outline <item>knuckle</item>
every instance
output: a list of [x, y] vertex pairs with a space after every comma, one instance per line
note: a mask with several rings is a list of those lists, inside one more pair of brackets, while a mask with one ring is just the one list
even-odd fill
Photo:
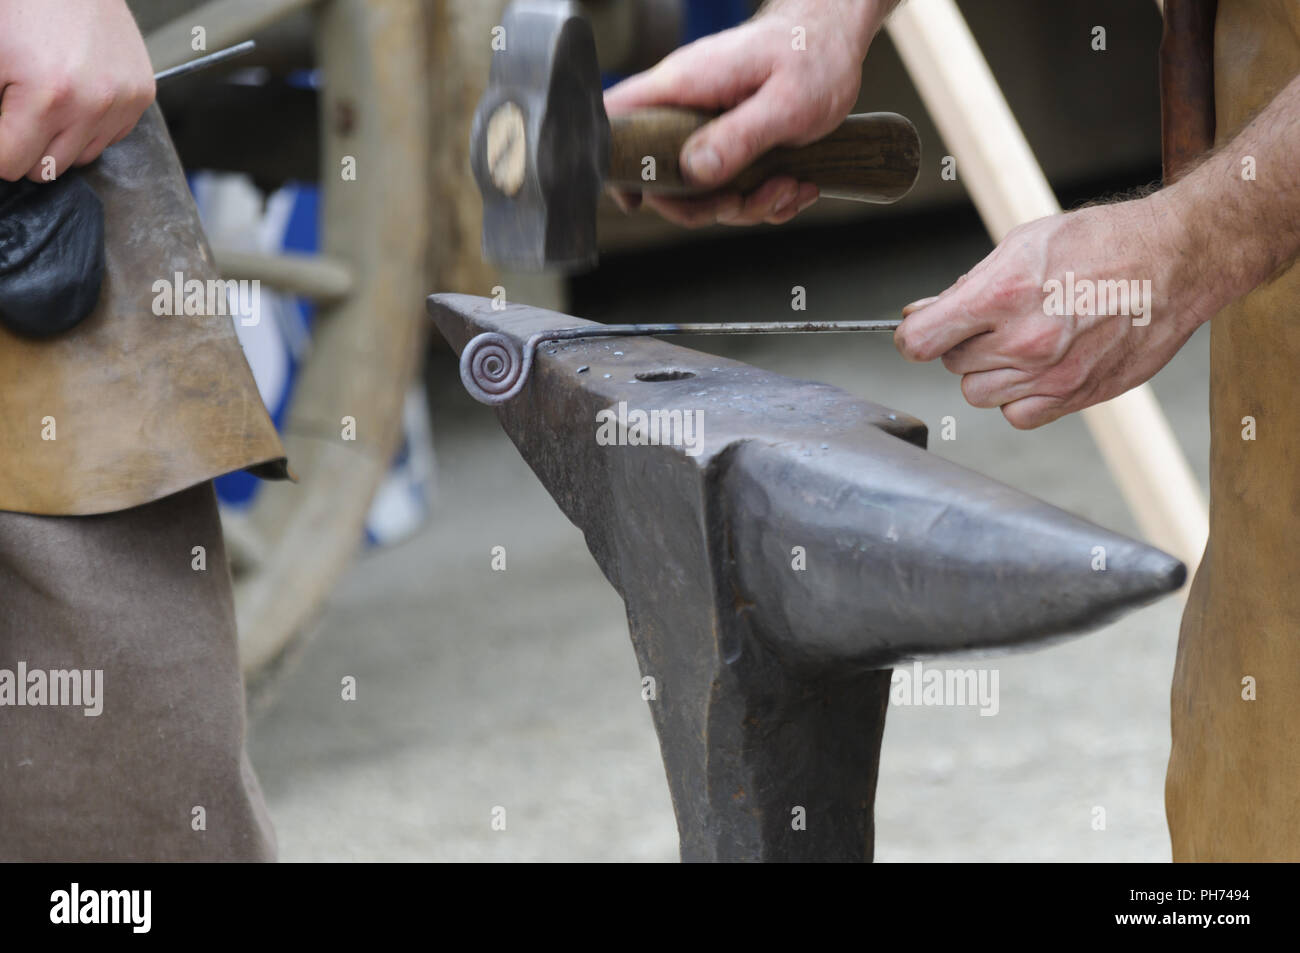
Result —
[[0, 160], [0, 179], [11, 183], [16, 182], [25, 176], [28, 169], [26, 166], [21, 166], [16, 158], [7, 157]]
[[143, 80], [134, 85], [131, 92], [131, 101], [143, 110], [151, 106], [156, 97], [156, 84], [152, 76], [146, 76]]
[[817, 98], [815, 109], [809, 112], [809, 122], [805, 123], [805, 132], [810, 134], [817, 135], [834, 128], [847, 112], [848, 107], [844, 105], [840, 96], [833, 92], [829, 92]]
[[1025, 333], [1017, 349], [1022, 358], [1028, 362], [1038, 365], [1057, 365], [1064, 356], [1068, 343], [1061, 328], [1053, 323], [1035, 322]]
[[727, 149], [726, 138], [718, 143], [719, 151], [725, 156], [730, 151], [728, 168], [733, 166], [737, 168], [747, 164], [753, 159], [757, 157], [762, 150], [762, 130], [752, 122], [737, 125], [731, 138], [731, 148]]
[[972, 374], [963, 375], [961, 383], [961, 392], [965, 400], [972, 406], [978, 408], [985, 408], [993, 406], [986, 389], [982, 384], [978, 375]]
[[1003, 237], [1001, 245], [1008, 247], [1013, 246], [1017, 240], [1023, 237], [1030, 224], [1023, 222], [1012, 227]]
[[1013, 404], [1002, 407], [1003, 416], [1013, 428], [1023, 431], [1034, 429], [1044, 422], [1035, 414], [1027, 408]]
[[910, 362], [921, 362], [925, 360], [921, 339], [919, 335], [910, 329], [899, 328], [895, 334], [895, 345], [902, 356]]
[[798, 144], [815, 136], [817, 130], [823, 121], [825, 110], [822, 103], [815, 99], [810, 102], [807, 96], [799, 97], [782, 91], [775, 94], [776, 101], [780, 104], [780, 115], [785, 117], [781, 124], [782, 139], [791, 144]]
[[83, 100], [85, 111], [96, 118], [101, 118], [108, 114], [118, 100], [117, 90], [112, 87], [98, 87], [85, 93]]
[[991, 306], [1003, 310], [1011, 310], [1021, 301], [1026, 286], [1022, 278], [1014, 274], [1000, 274], [991, 278], [985, 290], [985, 298]]
[[1078, 394], [1087, 386], [1088, 382], [1086, 375], [1081, 369], [1073, 367], [1061, 368], [1060, 374], [1054, 375], [1054, 389], [1059, 397], [1070, 397]]
[[1059, 386], [1064, 390], [1061, 396], [1069, 398], [1077, 398], [1084, 395], [1090, 395], [1095, 389], [1096, 382], [1092, 380], [1086, 368], [1078, 364], [1075, 364], [1062, 369]]
[[41, 114], [46, 115], [52, 112], [63, 109], [76, 103], [78, 96], [77, 84], [72, 77], [65, 74], [56, 74], [45, 81], [41, 101]]

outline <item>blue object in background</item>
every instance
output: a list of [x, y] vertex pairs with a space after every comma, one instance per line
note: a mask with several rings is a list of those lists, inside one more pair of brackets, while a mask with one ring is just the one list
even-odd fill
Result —
[[701, 37], [727, 29], [749, 18], [754, 10], [752, 0], [688, 0], [685, 6], [684, 28], [686, 38], [685, 42], [690, 42]]
[[[317, 186], [291, 183], [264, 197], [245, 177], [229, 173], [194, 172], [188, 177], [200, 214], [215, 245], [225, 243], [245, 250], [313, 254], [319, 248], [320, 194]], [[302, 363], [308, 358], [316, 309], [309, 301], [261, 287], [258, 323], [246, 328], [236, 315], [236, 329], [264, 402], [277, 429], [283, 431]], [[402, 408], [404, 440], [388, 474], [375, 495], [365, 529], [366, 542], [381, 545], [404, 539], [428, 518], [435, 475], [430, 425], [422, 387], [417, 379]], [[214, 483], [222, 507], [234, 511], [247, 509], [262, 490], [262, 481], [241, 471], [219, 477]]]
[[[314, 253], [318, 247], [319, 192], [315, 185], [287, 184], [265, 200], [266, 211], [250, 222], [247, 194], [238, 188], [232, 188], [232, 175], [196, 171], [187, 176], [205, 227], [218, 243], [232, 237], [225, 231], [233, 227], [237, 235], [257, 234], [263, 248], [301, 253]], [[261, 288], [260, 327], [249, 331], [236, 322], [242, 345], [254, 371], [263, 400], [278, 431], [283, 429], [300, 364], [309, 344], [315, 309], [310, 302]], [[249, 506], [259, 490], [261, 481], [245, 472], [239, 471], [219, 477], [214, 483], [221, 504], [238, 509]]]
[[[688, 0], [684, 5], [681, 46], [702, 37], [725, 30], [742, 22], [752, 16], [755, 0]], [[607, 88], [626, 77], [622, 74], [606, 73], [602, 75], [603, 88]]]

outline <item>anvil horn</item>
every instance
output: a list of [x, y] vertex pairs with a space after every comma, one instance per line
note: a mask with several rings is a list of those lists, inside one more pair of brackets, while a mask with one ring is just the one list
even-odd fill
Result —
[[[835, 659], [876, 667], [940, 655], [988, 653], [1087, 631], [1182, 585], [1186, 569], [1175, 559], [1151, 547], [1106, 530], [871, 427], [847, 447], [828, 437], [826, 451], [748, 441], [735, 449], [720, 479], [717, 502], [735, 559], [736, 590], [753, 604], [757, 631], [791, 659]], [[790, 572], [791, 549], [802, 544], [808, 570]]]
[[[922, 422], [825, 385], [795, 380], [648, 338], [572, 340], [543, 345], [519, 394], [495, 409], [506, 432], [562, 509], [583, 532], [595, 559], [624, 599], [642, 671], [664, 686], [654, 710], [687, 857], [859, 857], [870, 852], [870, 802], [889, 677], [878, 670], [919, 657], [1003, 651], [1087, 631], [1182, 585], [1186, 569], [1176, 559], [927, 452]], [[535, 332], [591, 323], [553, 312], [458, 294], [430, 297], [430, 315], [459, 354], [478, 333], [499, 334], [519, 352]], [[703, 421], [696, 440], [645, 445], [597, 440], [599, 413], [621, 409], [664, 412], [666, 421]], [[801, 840], [788, 837], [790, 804], [805, 804], [811, 783], [833, 824], [816, 836], [810, 823]], [[790, 759], [832, 745], [834, 762], [858, 765], [790, 772]], [[834, 791], [807, 775], [834, 770]], [[845, 740], [848, 724], [862, 737]]]

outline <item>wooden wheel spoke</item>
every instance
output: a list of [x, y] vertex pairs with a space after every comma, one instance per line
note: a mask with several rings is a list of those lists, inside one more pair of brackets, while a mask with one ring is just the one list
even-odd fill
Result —
[[266, 564], [270, 547], [259, 528], [246, 513], [223, 508], [221, 514], [223, 534], [227, 558], [233, 576], [237, 579], [262, 571]]
[[[370, 505], [402, 436], [402, 412], [408, 387], [421, 362], [427, 330], [423, 300], [434, 280], [430, 275], [433, 223], [431, 174], [435, 124], [430, 123], [431, 6], [409, 0], [329, 0], [313, 19], [316, 63], [323, 78], [319, 100], [320, 255], [262, 254], [217, 248], [213, 255], [227, 278], [260, 279], [275, 287], [314, 298], [321, 305], [309, 359], [300, 367], [282, 436], [299, 484], [263, 486], [246, 514], [268, 544], [262, 565], [236, 581], [241, 661], [247, 675], [264, 670], [283, 654], [317, 612], [362, 541]], [[454, 132], [458, 149], [468, 140], [466, 130]]]
[[355, 283], [352, 269], [346, 262], [328, 256], [285, 253], [270, 253], [250, 252], [214, 246], [213, 252], [223, 278], [239, 280], [258, 280], [275, 289], [306, 298], [318, 304], [328, 305], [338, 303], [352, 293]]

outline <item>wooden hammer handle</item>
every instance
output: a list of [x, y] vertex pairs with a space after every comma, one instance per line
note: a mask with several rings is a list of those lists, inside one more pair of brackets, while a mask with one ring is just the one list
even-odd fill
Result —
[[[909, 191], [919, 171], [920, 145], [914, 125], [902, 115], [883, 113], [853, 114], [825, 138], [801, 147], [777, 147], [760, 157], [722, 188], [748, 192], [774, 176], [788, 176], [818, 185], [823, 196], [882, 204], [893, 203]], [[611, 162], [606, 184], [627, 191], [650, 191], [672, 195], [697, 195], [709, 191], [691, 185], [684, 180], [679, 164], [682, 146], [691, 135], [714, 116], [680, 108], [650, 108], [611, 118]]]

